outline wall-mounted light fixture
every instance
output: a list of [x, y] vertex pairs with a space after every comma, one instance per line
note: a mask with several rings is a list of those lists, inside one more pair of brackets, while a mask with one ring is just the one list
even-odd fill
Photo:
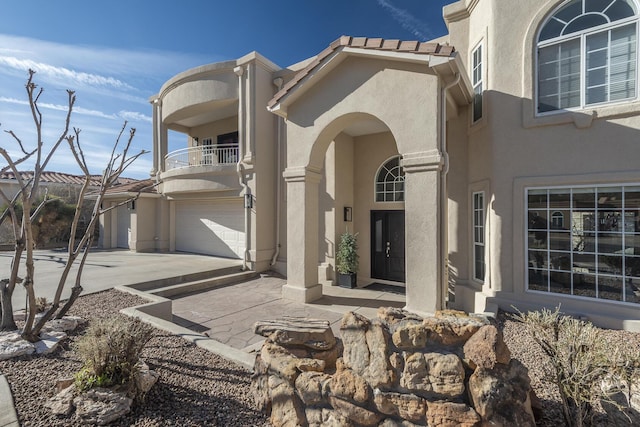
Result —
[[253, 199], [251, 194], [245, 194], [244, 197], [244, 207], [248, 209], [254, 208], [253, 207]]
[[352, 222], [352, 207], [344, 207], [344, 221], [347, 222]]
[[199, 138], [197, 137], [193, 137], [194, 142], [197, 144], [198, 144], [199, 140]]

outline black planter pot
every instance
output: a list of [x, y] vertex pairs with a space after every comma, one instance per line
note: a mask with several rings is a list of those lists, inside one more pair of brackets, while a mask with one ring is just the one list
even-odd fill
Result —
[[339, 286], [345, 288], [355, 288], [357, 284], [357, 274], [355, 273], [349, 273], [345, 274], [339, 273], [337, 275], [337, 281]]

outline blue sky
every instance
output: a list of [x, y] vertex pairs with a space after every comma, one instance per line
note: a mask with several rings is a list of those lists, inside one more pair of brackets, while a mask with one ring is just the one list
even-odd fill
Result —
[[[67, 89], [75, 90], [77, 98], [71, 125], [82, 129], [81, 140], [92, 173], [100, 173], [124, 120], [135, 129], [134, 151], [151, 150], [151, 108], [147, 98], [157, 93], [163, 83], [177, 73], [199, 65], [237, 58], [255, 50], [283, 67], [317, 54], [341, 35], [393, 38], [408, 40], [428, 40], [446, 34], [446, 28], [442, 19], [442, 7], [454, 0], [254, 0], [221, 2], [216, 0], [112, 0], [105, 2], [73, 0], [12, 0], [3, 3], [0, 31], [0, 131], [12, 130], [28, 145], [33, 146], [35, 130], [26, 101], [25, 85], [29, 67], [36, 70], [35, 82], [45, 90], [40, 100], [44, 121], [44, 143], [53, 142], [62, 128]], [[47, 169], [63, 172], [79, 173], [67, 147], [62, 146]], [[137, 178], [147, 178], [151, 167], [151, 153], [135, 162], [125, 175]], [[0, 146], [17, 155], [15, 143], [5, 132], [0, 132]], [[181, 148], [187, 143], [181, 135], [170, 135], [170, 150]]]

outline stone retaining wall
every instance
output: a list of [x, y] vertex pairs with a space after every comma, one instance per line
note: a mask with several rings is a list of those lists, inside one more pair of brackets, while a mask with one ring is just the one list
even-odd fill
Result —
[[253, 388], [258, 405], [269, 413], [273, 426], [386, 426], [474, 426], [487, 425], [510, 426], [536, 426], [531, 406], [532, 393], [526, 368], [511, 356], [498, 329], [486, 318], [452, 311], [439, 311], [434, 317], [423, 318], [395, 308], [380, 308], [376, 319], [370, 320], [352, 311], [344, 315], [340, 328], [341, 340], [334, 337], [328, 321], [310, 319], [290, 318], [256, 323], [254, 331], [267, 338], [255, 362]]

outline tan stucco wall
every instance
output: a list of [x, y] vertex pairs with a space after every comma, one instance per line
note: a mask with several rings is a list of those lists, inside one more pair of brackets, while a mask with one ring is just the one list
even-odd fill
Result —
[[[191, 137], [199, 137], [199, 142], [201, 145], [204, 138], [212, 138], [214, 145], [217, 141], [217, 136], [237, 131], [238, 129], [238, 116], [234, 116], [208, 123], [204, 125], [191, 128]], [[190, 145], [193, 143], [193, 139], [189, 139], [186, 144]]]
[[[640, 134], [640, 103], [635, 101], [539, 116], [535, 116], [535, 59], [537, 30], [545, 18], [561, 1], [521, 2], [516, 9], [508, 0], [468, 0], [452, 5], [452, 11], [462, 4], [473, 5], [470, 16], [449, 22], [450, 40], [465, 57], [468, 70], [471, 50], [481, 38], [485, 47], [484, 100], [484, 119], [479, 123], [470, 127], [468, 113], [466, 126], [458, 120], [456, 126], [465, 127], [468, 135], [468, 204], [471, 192], [479, 189], [486, 190], [488, 247], [487, 283], [483, 287], [468, 280], [460, 280], [476, 290], [482, 289], [485, 296], [492, 297], [504, 308], [509, 309], [511, 304], [533, 307], [541, 305], [554, 306], [561, 300], [563, 309], [596, 317], [608, 316], [610, 326], [616, 326], [615, 318], [640, 318], [629, 306], [602, 301], [589, 302], [560, 296], [525, 293], [525, 251], [524, 230], [525, 188], [529, 185], [553, 186], [566, 185], [640, 182], [640, 175], [637, 171], [640, 157], [636, 142]], [[469, 278], [472, 269], [465, 273], [463, 259], [450, 253], [451, 260], [455, 265], [460, 279]], [[452, 244], [466, 248], [470, 258], [471, 252], [469, 232], [465, 243], [461, 232], [456, 237], [451, 229]], [[471, 297], [463, 302], [467, 308], [484, 309], [484, 300]], [[457, 137], [452, 136], [450, 142], [452, 157], [456, 139], [463, 139], [462, 132], [456, 129]], [[450, 198], [462, 199], [452, 184], [450, 176]], [[460, 153], [456, 151], [457, 158], [452, 160], [452, 165], [460, 161]], [[460, 214], [470, 215], [468, 205], [465, 211], [461, 209]]]

